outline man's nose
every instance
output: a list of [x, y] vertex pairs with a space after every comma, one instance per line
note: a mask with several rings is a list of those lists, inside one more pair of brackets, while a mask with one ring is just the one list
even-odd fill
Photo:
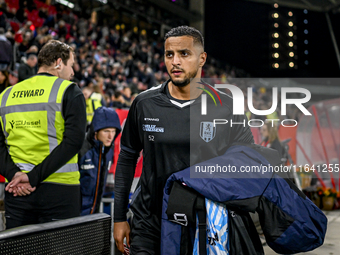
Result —
[[178, 54], [174, 54], [173, 60], [172, 63], [174, 66], [177, 66], [181, 64], [180, 57], [179, 58]]

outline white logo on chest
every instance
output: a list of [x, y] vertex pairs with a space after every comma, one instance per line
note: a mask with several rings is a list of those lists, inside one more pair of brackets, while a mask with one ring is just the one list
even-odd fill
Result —
[[216, 127], [214, 127], [213, 122], [201, 122], [200, 125], [200, 136], [205, 142], [209, 142], [215, 137], [216, 131]]

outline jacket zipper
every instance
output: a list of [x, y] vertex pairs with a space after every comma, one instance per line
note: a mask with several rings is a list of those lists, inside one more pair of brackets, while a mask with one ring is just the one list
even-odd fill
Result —
[[99, 187], [100, 173], [101, 169], [101, 165], [102, 149], [105, 147], [101, 146], [100, 148], [99, 161], [97, 177], [96, 189], [95, 194], [93, 205], [91, 210], [90, 214], [93, 214], [97, 200], [98, 191]]

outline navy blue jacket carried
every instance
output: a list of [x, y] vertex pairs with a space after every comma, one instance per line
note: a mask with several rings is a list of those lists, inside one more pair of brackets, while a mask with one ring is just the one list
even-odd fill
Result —
[[[78, 156], [79, 160], [78, 162], [80, 173], [80, 182], [82, 198], [82, 210], [81, 215], [86, 215], [99, 212], [100, 203], [104, 190], [106, 182], [107, 174], [113, 162], [113, 144], [115, 139], [121, 130], [119, 118], [117, 113], [112, 108], [100, 107], [95, 111], [92, 123], [81, 150], [80, 151]], [[95, 132], [107, 128], [116, 128], [116, 134], [110, 147], [105, 147], [103, 143], [95, 139]]]
[[[224, 155], [214, 158], [173, 174], [168, 179], [164, 189], [162, 217], [161, 247], [162, 255], [191, 254], [187, 249], [192, 249], [193, 237], [192, 228], [195, 232], [196, 223], [194, 207], [196, 206], [194, 196], [187, 196], [184, 189], [176, 193], [175, 187], [179, 185], [197, 193], [197, 197], [209, 198], [214, 201], [224, 203], [231, 214], [229, 212], [229, 240], [230, 254], [263, 254], [263, 248], [258, 246], [258, 236], [249, 217], [249, 212], [258, 212], [262, 228], [268, 245], [275, 251], [282, 254], [302, 252], [312, 250], [323, 244], [327, 226], [327, 219], [320, 209], [299, 190], [284, 174], [279, 172], [242, 172], [247, 165], [255, 171], [256, 167], [274, 166], [280, 163], [277, 152], [271, 149], [252, 144], [239, 144], [230, 147]], [[236, 171], [232, 173], [228, 172], [217, 173], [201, 172], [197, 176], [198, 169], [210, 169], [205, 167], [218, 165], [223, 166], [235, 166]], [[184, 211], [190, 202], [192, 211]], [[171, 214], [182, 215], [180, 221]], [[240, 215], [238, 223], [233, 216]], [[186, 202], [181, 201], [186, 197], [190, 197]], [[189, 222], [193, 218], [194, 226]], [[192, 233], [186, 236], [185, 233]]]

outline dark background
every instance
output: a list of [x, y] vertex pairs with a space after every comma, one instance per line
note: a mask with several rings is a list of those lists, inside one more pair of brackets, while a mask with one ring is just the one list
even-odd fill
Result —
[[[236, 0], [208, 0], [205, 4], [205, 34], [206, 52], [213, 57], [226, 60], [226, 62], [235, 66], [243, 69], [253, 77], [339, 77], [339, 67], [332, 42], [326, 19], [325, 13], [315, 12], [310, 11], [306, 14], [300, 9], [293, 9], [280, 6], [277, 10], [279, 13], [283, 12], [292, 11], [296, 20], [297, 64], [297, 69], [288, 68], [279, 70], [272, 68], [271, 48], [270, 37], [273, 23], [270, 15], [274, 9], [272, 5]], [[338, 43], [340, 40], [340, 13], [329, 13], [331, 19], [334, 32]], [[308, 29], [308, 36], [303, 33], [304, 29]], [[308, 25], [304, 24], [303, 19], [308, 19]], [[308, 45], [303, 44], [305, 39], [308, 39]], [[308, 50], [308, 55], [303, 54], [306, 49]], [[308, 65], [304, 64], [307, 59]]]

